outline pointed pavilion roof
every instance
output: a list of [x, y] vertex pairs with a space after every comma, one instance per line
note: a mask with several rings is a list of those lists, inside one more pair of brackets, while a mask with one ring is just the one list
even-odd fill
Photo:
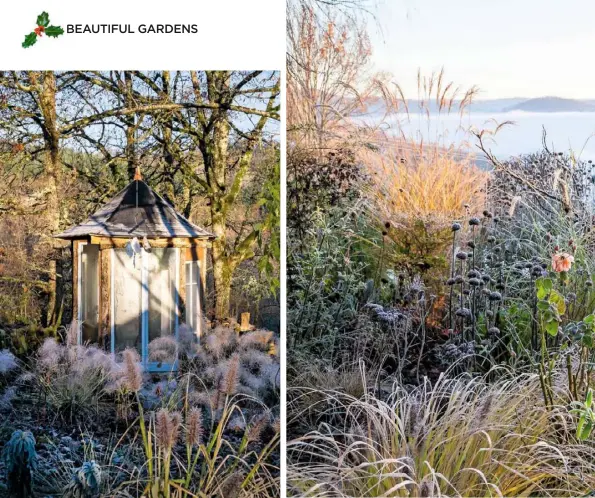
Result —
[[165, 200], [150, 188], [143, 180], [139, 179], [134, 180], [111, 200], [89, 217], [86, 221], [55, 236], [64, 239], [73, 239], [91, 235], [111, 237], [181, 238], [194, 238], [215, 239], [214, 235], [206, 230], [192, 223], [179, 213]]

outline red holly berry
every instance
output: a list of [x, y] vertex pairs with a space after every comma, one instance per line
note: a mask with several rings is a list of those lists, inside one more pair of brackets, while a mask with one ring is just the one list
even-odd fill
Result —
[[33, 31], [35, 32], [37, 36], [41, 37], [43, 35], [41, 34], [45, 32], [45, 27], [40, 25]]

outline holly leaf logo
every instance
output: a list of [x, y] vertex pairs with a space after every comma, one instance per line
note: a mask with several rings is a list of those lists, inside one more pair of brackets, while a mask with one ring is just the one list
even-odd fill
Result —
[[48, 26], [45, 30], [46, 35], [49, 37], [57, 37], [63, 34], [64, 34], [64, 30], [61, 27], [57, 26]]
[[26, 34], [25, 40], [22, 45], [23, 48], [27, 48], [32, 46], [33, 45], [37, 42], [37, 34], [34, 32], [32, 32], [27, 35]]
[[64, 30], [59, 26], [54, 26], [50, 25], [50, 21], [48, 13], [44, 11], [36, 18], [37, 26], [34, 31], [26, 35], [25, 40], [22, 44], [22, 48], [28, 48], [34, 45], [41, 36], [45, 33], [49, 37], [55, 38], [65, 33]]
[[48, 27], [49, 25], [49, 16], [47, 12], [42, 12], [37, 18], [37, 25], [39, 26]]

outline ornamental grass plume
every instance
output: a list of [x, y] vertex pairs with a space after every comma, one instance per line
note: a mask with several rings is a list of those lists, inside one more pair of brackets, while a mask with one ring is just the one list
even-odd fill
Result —
[[229, 360], [227, 370], [222, 379], [220, 386], [220, 390], [228, 396], [232, 395], [236, 392], [239, 380], [240, 362], [240, 356], [238, 353], [234, 353]]
[[123, 368], [121, 372], [121, 379], [123, 384], [130, 392], [138, 392], [142, 386], [142, 369], [140, 363], [140, 357], [136, 349], [126, 348], [122, 354], [123, 360]]
[[15, 356], [7, 349], [0, 350], [0, 374], [5, 374], [17, 368], [17, 364]]
[[[157, 413], [155, 419], [155, 431], [157, 446], [161, 449], [163, 456], [163, 466], [157, 466], [162, 473], [162, 477], [163, 487], [166, 497], [170, 497], [170, 466], [173, 447], [174, 447], [178, 440], [182, 418], [180, 412], [170, 412], [166, 409], [160, 409]], [[147, 459], [153, 456], [147, 454]]]
[[259, 440], [262, 434], [270, 421], [270, 414], [267, 410], [261, 414], [256, 416], [254, 420], [251, 424], [248, 431], [247, 436], [247, 440], [250, 442], [254, 442]]
[[58, 344], [56, 340], [52, 338], [48, 338], [43, 343], [41, 347], [39, 348], [37, 365], [44, 371], [52, 371], [56, 369], [62, 360], [63, 354], [63, 348]]
[[201, 410], [196, 408], [192, 408], [189, 412], [187, 417], [186, 428], [186, 441], [187, 445], [197, 447], [201, 444], [202, 440], [203, 433], [202, 414]]
[[163, 451], [170, 451], [178, 440], [180, 427], [182, 418], [179, 412], [170, 412], [166, 409], [160, 409], [156, 415], [156, 420], [155, 424], [156, 428], [156, 436], [157, 444]]
[[273, 332], [266, 330], [258, 330], [249, 332], [242, 335], [239, 340], [240, 346], [247, 349], [250, 348], [261, 350], [266, 352], [269, 348], [269, 346], [274, 337]]
[[553, 271], [560, 273], [561, 272], [568, 272], [571, 268], [574, 261], [574, 257], [570, 254], [565, 252], [561, 252], [553, 255], [552, 258], [552, 267]]
[[175, 363], [178, 357], [179, 346], [174, 336], [162, 336], [150, 342], [148, 346], [149, 350], [149, 360], [160, 364], [165, 363], [171, 364]]

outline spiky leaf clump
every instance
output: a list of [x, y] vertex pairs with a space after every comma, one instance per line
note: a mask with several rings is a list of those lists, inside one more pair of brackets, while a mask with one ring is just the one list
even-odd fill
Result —
[[94, 461], [86, 462], [79, 468], [74, 471], [71, 481], [69, 482], [64, 491], [63, 498], [94, 498], [99, 496], [102, 475], [100, 466]]
[[13, 433], [10, 440], [5, 446], [3, 455], [5, 462], [8, 488], [12, 495], [24, 498], [32, 496], [32, 473], [36, 470], [37, 466], [36, 440], [31, 432], [27, 431], [16, 430]]

